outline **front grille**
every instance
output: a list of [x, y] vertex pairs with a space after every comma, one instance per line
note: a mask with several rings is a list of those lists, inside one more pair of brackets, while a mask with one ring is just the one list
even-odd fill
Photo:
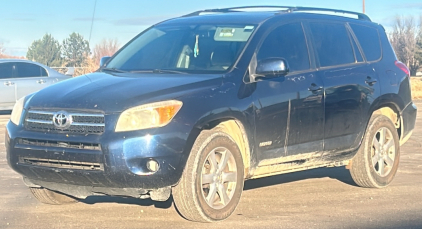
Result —
[[100, 144], [70, 142], [56, 141], [39, 140], [33, 139], [19, 139], [17, 144], [32, 146], [54, 147], [61, 148], [81, 149], [86, 150], [96, 150], [100, 152], [101, 148]]
[[66, 126], [62, 128], [57, 127], [54, 123], [53, 118], [56, 114], [62, 111], [50, 111], [34, 110], [30, 110], [27, 115], [25, 119], [25, 127], [27, 130], [43, 132], [61, 133], [80, 134], [102, 134], [105, 129], [105, 121], [104, 114], [94, 113], [68, 112], [66, 112], [71, 121], [69, 126]]
[[20, 157], [19, 160], [20, 163], [24, 164], [40, 166], [58, 168], [68, 169], [85, 170], [92, 170], [103, 171], [104, 169], [103, 164], [99, 163], [84, 162], [72, 161], [60, 160], [50, 159], [30, 158], [24, 157]]

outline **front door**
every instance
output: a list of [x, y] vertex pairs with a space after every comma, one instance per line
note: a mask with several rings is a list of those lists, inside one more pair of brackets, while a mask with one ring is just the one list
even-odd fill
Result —
[[46, 70], [42, 67], [35, 64], [29, 63], [16, 63], [17, 78], [15, 79], [15, 83], [17, 86], [17, 97], [18, 99], [34, 92], [36, 92], [52, 84], [52, 80], [48, 76]]
[[3, 109], [9, 109], [13, 106], [16, 101], [16, 89], [15, 91], [16, 86], [14, 82], [13, 75], [14, 77], [14, 64], [12, 63], [0, 63], [0, 108]]
[[276, 57], [283, 58], [289, 63], [290, 73], [286, 75], [271, 79], [266, 79], [256, 82], [256, 89], [253, 95], [256, 106], [256, 146], [258, 153], [259, 166], [273, 165], [292, 160], [320, 155], [323, 149], [323, 134], [324, 110], [323, 87], [322, 81], [311, 66], [306, 39], [302, 23], [296, 22], [282, 25], [275, 28], [266, 37], [256, 55], [257, 62], [269, 58]]

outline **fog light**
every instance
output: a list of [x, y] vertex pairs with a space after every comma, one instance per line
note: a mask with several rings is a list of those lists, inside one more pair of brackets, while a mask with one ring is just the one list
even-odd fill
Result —
[[157, 172], [159, 168], [159, 163], [157, 161], [150, 159], [152, 160], [150, 160], [146, 163], [147, 167], [147, 169], [151, 171], [152, 172]]

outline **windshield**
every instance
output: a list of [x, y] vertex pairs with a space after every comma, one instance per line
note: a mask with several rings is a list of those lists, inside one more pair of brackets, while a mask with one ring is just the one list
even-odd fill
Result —
[[136, 38], [122, 50], [107, 64], [106, 68], [117, 71], [136, 72], [148, 71], [178, 73], [178, 72], [189, 73], [199, 73], [222, 72], [230, 68], [242, 51], [255, 28], [255, 25], [179, 25], [175, 26], [155, 26]]

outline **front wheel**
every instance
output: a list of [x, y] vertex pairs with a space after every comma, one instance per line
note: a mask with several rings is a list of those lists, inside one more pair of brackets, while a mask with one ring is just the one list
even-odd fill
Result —
[[78, 200], [69, 196], [53, 191], [43, 188], [30, 188], [30, 190], [34, 197], [39, 201], [46, 204], [55, 205], [69, 204], [78, 202]]
[[350, 171], [352, 177], [356, 184], [362, 187], [375, 188], [381, 188], [386, 186], [391, 183], [398, 169], [400, 153], [399, 144], [399, 139], [397, 131], [390, 119], [382, 115], [372, 116], [370, 121], [363, 141], [357, 153], [351, 162]]
[[189, 220], [201, 222], [210, 222], [224, 220], [232, 214], [237, 206], [243, 190], [244, 180], [244, 170], [242, 156], [238, 147], [234, 140], [228, 135], [222, 132], [214, 131], [203, 131], [198, 137], [193, 146], [182, 177], [178, 185], [173, 188], [173, 196], [175, 204], [180, 214], [185, 218]]

